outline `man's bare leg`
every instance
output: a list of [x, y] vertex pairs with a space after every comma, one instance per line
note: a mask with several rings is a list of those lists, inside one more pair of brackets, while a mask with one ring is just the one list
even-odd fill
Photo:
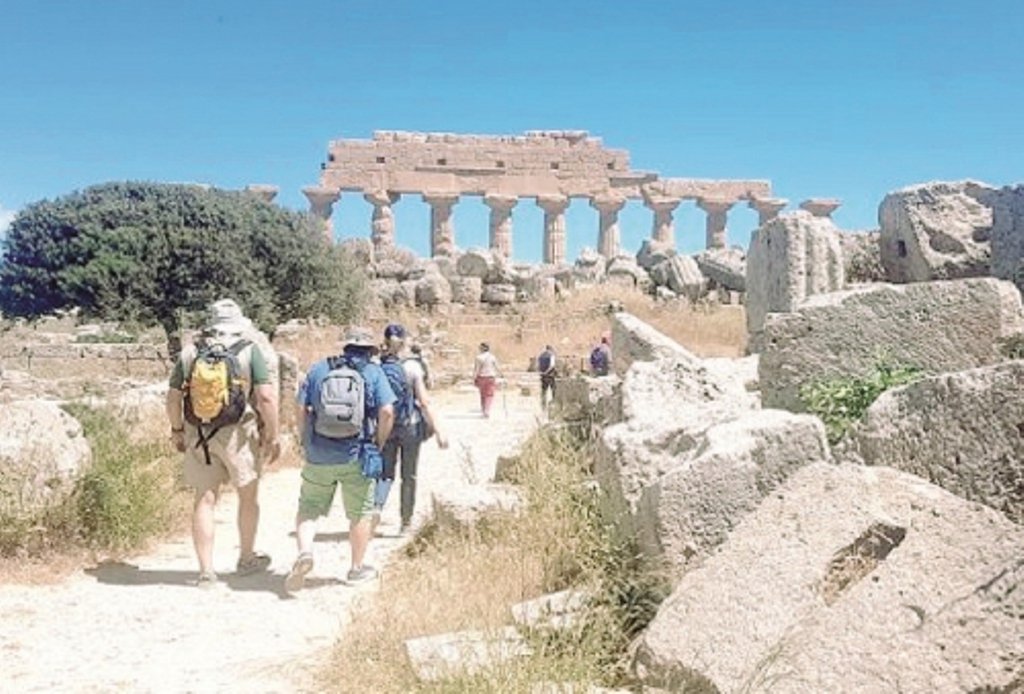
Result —
[[357, 569], [363, 566], [363, 562], [368, 545], [373, 533], [374, 523], [371, 515], [357, 520], [350, 522], [350, 540], [352, 568]]
[[214, 512], [218, 497], [218, 489], [208, 489], [203, 491], [197, 490], [194, 499], [192, 522], [192, 537], [201, 573], [213, 573], [214, 519]]
[[237, 520], [240, 542], [240, 559], [249, 560], [253, 555], [260, 514], [260, 509], [258, 501], [258, 490], [259, 482], [257, 480], [237, 489], [238, 499], [238, 507]]

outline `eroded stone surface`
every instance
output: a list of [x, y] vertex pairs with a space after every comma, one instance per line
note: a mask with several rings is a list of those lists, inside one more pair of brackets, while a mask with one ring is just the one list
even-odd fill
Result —
[[999, 691], [1024, 675], [1024, 530], [987, 507], [967, 502], [919, 478], [887, 468], [814, 464], [798, 471], [740, 523], [720, 550], [700, 567], [685, 575], [641, 639], [635, 666], [645, 683], [678, 691], [752, 691], [793, 692], [881, 691]]
[[982, 503], [1000, 511], [1016, 523], [1024, 522], [1024, 361], [1012, 362], [935, 376], [882, 394], [865, 413], [856, 435], [859, 453], [867, 464], [888, 466], [918, 475], [964, 498]]
[[798, 393], [802, 386], [822, 380], [868, 375], [880, 360], [917, 367], [932, 373], [960, 370], [1003, 361], [999, 346], [1002, 339], [1024, 330], [1020, 293], [1011, 283], [989, 278], [893, 285], [878, 284], [812, 297], [793, 313], [769, 314], [763, 330], [764, 347], [758, 368], [764, 406], [794, 410], [803, 409]]
[[991, 198], [995, 190], [988, 185], [972, 181], [955, 182], [933, 182], [908, 187], [891, 193], [884, 198], [879, 208], [881, 258], [889, 281], [901, 283], [984, 276], [989, 274], [993, 217]]

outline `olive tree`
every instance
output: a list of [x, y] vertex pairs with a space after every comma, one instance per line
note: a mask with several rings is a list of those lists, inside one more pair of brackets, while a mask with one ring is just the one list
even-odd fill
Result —
[[176, 339], [184, 316], [201, 310], [209, 302], [227, 296], [235, 298], [258, 325], [267, 331], [286, 319], [321, 316], [344, 323], [360, 312], [365, 294], [365, 276], [355, 261], [335, 247], [324, 244], [322, 221], [276, 206], [251, 193], [221, 190], [200, 185], [129, 182], [94, 186], [51, 201], [46, 200], [27, 206], [13, 219], [2, 242], [0, 261], [0, 311], [10, 317], [36, 318], [58, 310], [77, 308], [84, 317], [135, 322], [164, 328], [172, 353], [180, 347]]

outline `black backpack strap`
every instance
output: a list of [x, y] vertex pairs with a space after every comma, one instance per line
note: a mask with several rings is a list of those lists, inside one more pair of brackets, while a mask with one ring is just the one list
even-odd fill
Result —
[[198, 433], [198, 440], [195, 446], [197, 448], [201, 447], [204, 454], [206, 464], [211, 466], [211, 460], [209, 450], [209, 442], [216, 434], [220, 430], [220, 426], [216, 427], [210, 432], [204, 436], [201, 425], [195, 425]]

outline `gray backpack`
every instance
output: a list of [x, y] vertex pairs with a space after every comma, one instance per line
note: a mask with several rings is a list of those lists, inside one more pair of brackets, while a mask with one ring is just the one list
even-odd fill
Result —
[[366, 404], [365, 397], [365, 380], [354, 364], [344, 357], [332, 357], [328, 359], [329, 371], [320, 384], [319, 399], [314, 405], [314, 416], [313, 429], [318, 435], [333, 439], [349, 439], [362, 435], [364, 426]]

